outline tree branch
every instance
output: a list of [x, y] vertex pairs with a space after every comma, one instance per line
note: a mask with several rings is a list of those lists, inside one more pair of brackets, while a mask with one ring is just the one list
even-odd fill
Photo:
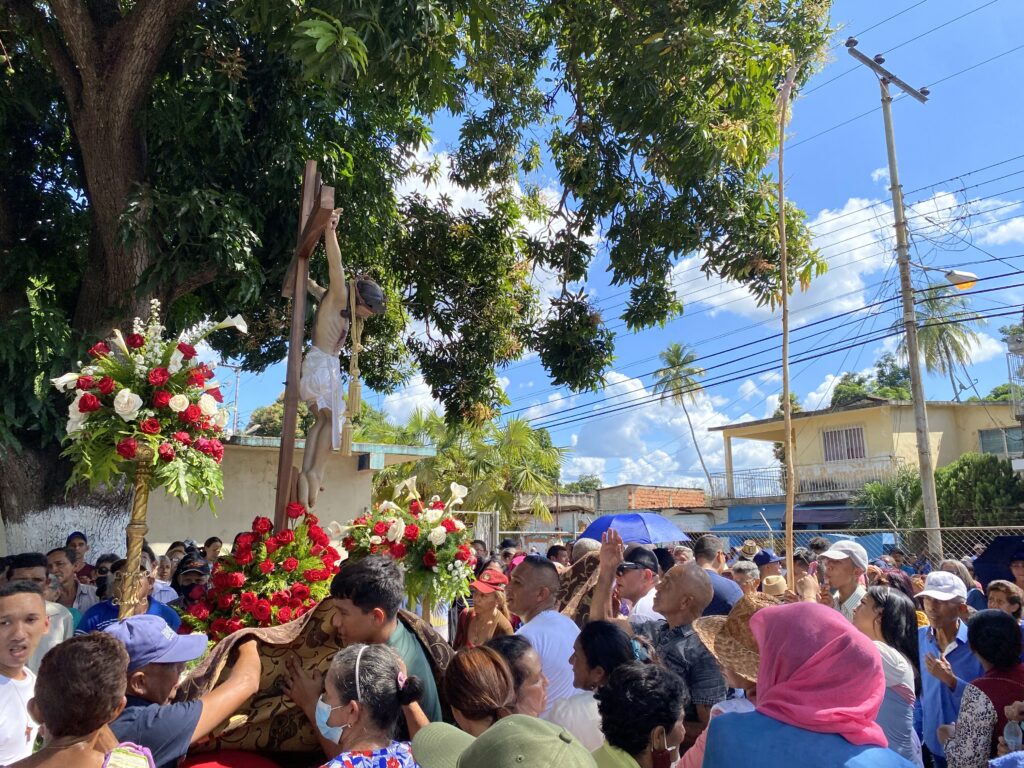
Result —
[[31, 0], [9, 0], [9, 6], [15, 15], [26, 28], [28, 32], [34, 35], [42, 45], [57, 76], [70, 109], [76, 112], [81, 103], [82, 83], [76, 66], [63, 42], [45, 16]]
[[192, 273], [188, 278], [180, 283], [170, 290], [167, 299], [166, 306], [170, 306], [174, 302], [186, 295], [212, 282], [218, 276], [218, 272], [215, 268], [212, 268], [201, 271]]
[[97, 82], [99, 71], [102, 65], [95, 27], [88, 11], [87, 4], [81, 0], [50, 0], [49, 5], [53, 16], [59, 25], [71, 57], [89, 91], [93, 90]]
[[118, 57], [109, 73], [111, 90], [124, 96], [110, 104], [115, 110], [111, 117], [114, 130], [122, 133], [133, 125], [134, 118], [147, 96], [158, 66], [175, 33], [177, 20], [197, 0], [140, 0], [112, 32], [107, 42], [107, 51], [118, 51]]

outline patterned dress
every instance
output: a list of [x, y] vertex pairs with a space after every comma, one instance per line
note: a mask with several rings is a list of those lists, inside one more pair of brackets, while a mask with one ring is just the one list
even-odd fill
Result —
[[412, 756], [410, 742], [394, 741], [382, 749], [367, 751], [358, 751], [344, 752], [320, 768], [418, 768]]

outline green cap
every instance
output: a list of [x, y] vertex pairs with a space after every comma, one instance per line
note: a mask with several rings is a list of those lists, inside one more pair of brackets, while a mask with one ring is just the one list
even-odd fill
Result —
[[533, 768], [540, 765], [549, 765], [561, 768], [597, 768], [588, 750], [569, 732], [543, 720], [523, 715], [512, 715], [498, 721], [476, 739], [451, 725], [443, 723], [430, 724], [418, 732], [412, 742], [413, 759], [422, 768]]

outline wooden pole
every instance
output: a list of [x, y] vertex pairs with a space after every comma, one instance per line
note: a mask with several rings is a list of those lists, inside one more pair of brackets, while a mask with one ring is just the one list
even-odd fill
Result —
[[293, 469], [299, 388], [304, 341], [309, 257], [316, 246], [334, 208], [334, 189], [322, 185], [316, 162], [310, 159], [305, 166], [301, 195], [296, 248], [282, 288], [282, 296], [292, 297], [292, 312], [288, 345], [287, 370], [274, 515], [275, 527], [280, 530], [286, 526], [285, 508], [296, 492]]
[[153, 472], [153, 452], [148, 446], [140, 446], [137, 453], [133, 500], [130, 521], [126, 528], [127, 540], [127, 561], [124, 567], [116, 576], [116, 592], [115, 603], [119, 608], [118, 618], [120, 622], [133, 615], [138, 601], [138, 589], [143, 541], [148, 531], [146, 522], [150, 484]]
[[788, 69], [779, 100], [778, 203], [778, 224], [780, 245], [781, 295], [782, 319], [782, 399], [784, 422], [784, 437], [786, 492], [785, 517], [785, 545], [788, 589], [795, 591], [793, 518], [795, 502], [796, 475], [794, 458], [795, 442], [792, 430], [792, 408], [790, 398], [789, 373], [789, 303], [788, 248], [786, 232], [784, 180], [784, 149], [789, 100], [797, 70], [795, 63]]

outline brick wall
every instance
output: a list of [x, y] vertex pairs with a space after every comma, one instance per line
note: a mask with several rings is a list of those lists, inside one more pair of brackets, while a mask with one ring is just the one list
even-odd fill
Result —
[[629, 492], [628, 509], [661, 509], [676, 508], [683, 509], [705, 506], [704, 490], [700, 489], [672, 488], [663, 488], [644, 486], [634, 486]]

